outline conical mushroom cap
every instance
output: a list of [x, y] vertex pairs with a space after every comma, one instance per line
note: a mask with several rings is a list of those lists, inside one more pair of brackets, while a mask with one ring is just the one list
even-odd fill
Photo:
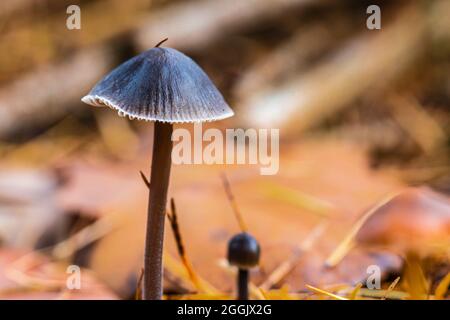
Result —
[[213, 121], [231, 117], [234, 113], [224, 100], [221, 94], [206, 74], [193, 60], [177, 50], [170, 48], [162, 48], [156, 47], [136, 56], [120, 65], [95, 85], [89, 94], [82, 98], [83, 102], [95, 106], [107, 106], [119, 111], [119, 115], [131, 117], [133, 119], [174, 123]]

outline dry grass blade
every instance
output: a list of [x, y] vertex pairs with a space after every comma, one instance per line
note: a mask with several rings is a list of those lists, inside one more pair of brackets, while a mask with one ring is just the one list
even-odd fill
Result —
[[299, 261], [302, 255], [310, 249], [316, 241], [324, 232], [329, 222], [325, 221], [316, 226], [308, 235], [298, 247], [295, 251], [293, 255], [287, 260], [283, 262], [277, 267], [276, 267], [262, 284], [260, 288], [264, 290], [268, 290], [278, 283], [280, 283], [288, 274], [292, 272]]
[[181, 234], [178, 222], [175, 203], [172, 197], [171, 202], [171, 213], [167, 215], [170, 222], [171, 228], [174, 234], [175, 239], [178, 253], [192, 283], [199, 292], [208, 292], [202, 284], [199, 278], [195, 272], [191, 263], [186, 253]]
[[362, 287], [362, 283], [358, 283], [355, 287], [351, 292], [349, 296], [349, 300], [356, 300], [359, 292]]
[[327, 217], [334, 209], [333, 205], [323, 200], [308, 194], [295, 190], [273, 183], [266, 183], [262, 185], [262, 191], [268, 196], [276, 200], [284, 202], [298, 207], [312, 213], [320, 216]]
[[258, 288], [261, 294], [264, 298], [264, 300], [268, 300], [270, 299], [267, 291], [260, 287]]
[[251, 297], [252, 295], [255, 299], [262, 300], [266, 300], [266, 297], [261, 289], [262, 288], [260, 288], [251, 282], [249, 282], [249, 288]]
[[440, 282], [437, 287], [436, 286], [434, 297], [435, 295], [435, 299], [444, 299], [449, 287], [450, 283], [450, 271]]
[[340, 300], [348, 300], [348, 299], [334, 294], [330, 292], [314, 287], [310, 285], [306, 285], [307, 288], [317, 293], [322, 294], [335, 299]]
[[[372, 290], [374, 289], [361, 288], [359, 292], [359, 296], [374, 299], [381, 299], [387, 295], [387, 290]], [[410, 295], [406, 292], [393, 290], [389, 292], [389, 297], [387, 297], [391, 300], [402, 300], [407, 299]]]
[[390, 298], [388, 297], [389, 295], [394, 289], [400, 280], [401, 277], [397, 277], [389, 286], [385, 293], [381, 299], [384, 300]]
[[[188, 283], [192, 283], [190, 276], [187, 271], [186, 266], [182, 263], [181, 263], [176, 259], [168, 252], [164, 252], [164, 268], [176, 277], [180, 278], [181, 281], [186, 284]], [[205, 294], [215, 295], [219, 295], [220, 291], [207, 281], [199, 276], [197, 276], [201, 284], [204, 289]]]
[[138, 279], [136, 289], [135, 296], [135, 300], [142, 300], [142, 284], [143, 280], [144, 270], [145, 269], [141, 268], [140, 274]]
[[233, 193], [232, 193], [230, 184], [225, 173], [221, 173], [221, 177], [226, 194], [229, 201], [232, 207], [232, 209], [238, 222], [240, 228], [242, 232], [246, 232], [248, 230], [244, 220], [235, 200]]
[[333, 267], [337, 265], [344, 257], [355, 245], [354, 240], [356, 235], [366, 221], [371, 216], [379, 209], [385, 205], [395, 197], [399, 193], [395, 193], [386, 197], [363, 215], [354, 225], [348, 233], [347, 235], [337, 247], [330, 255], [327, 259], [325, 263], [326, 267]]
[[415, 300], [419, 300], [428, 299], [428, 289], [429, 287], [423, 271], [420, 264], [420, 258], [416, 254], [412, 253], [408, 253], [406, 259], [406, 266], [404, 274], [404, 284], [410, 296], [409, 298]]

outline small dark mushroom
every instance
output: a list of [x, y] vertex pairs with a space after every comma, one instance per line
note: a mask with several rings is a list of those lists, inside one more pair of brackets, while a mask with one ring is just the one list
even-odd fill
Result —
[[228, 252], [227, 257], [230, 265], [238, 267], [238, 278], [237, 282], [238, 286], [238, 294], [237, 296], [238, 300], [248, 300], [248, 287], [249, 269], [256, 267], [259, 263], [260, 253], [260, 247], [257, 240], [247, 232], [242, 232], [231, 238], [228, 244]]
[[171, 163], [171, 159], [173, 123], [178, 123], [214, 121], [230, 117], [234, 114], [217, 89], [202, 69], [191, 59], [182, 53], [172, 48], [159, 48], [160, 42], [157, 46], [123, 63], [96, 84], [89, 94], [82, 98], [83, 102], [95, 106], [106, 106], [118, 111], [120, 116], [127, 116], [131, 119], [150, 121], [155, 121], [151, 173], [144, 267], [144, 286], [143, 295], [144, 299], [162, 299], [162, 256], [166, 205]]

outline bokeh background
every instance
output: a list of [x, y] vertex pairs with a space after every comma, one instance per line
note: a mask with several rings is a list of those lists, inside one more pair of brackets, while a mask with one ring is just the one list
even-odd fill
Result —
[[[166, 298], [233, 298], [235, 272], [224, 259], [228, 239], [240, 229], [223, 185], [223, 173], [228, 178], [237, 206], [251, 233], [259, 239], [262, 249], [261, 266], [252, 272], [251, 296], [258, 299], [446, 299], [449, 284], [450, 192], [450, 3], [444, 0], [410, 1], [206, 0], [174, 1], [152, 0], [103, 0], [77, 1], [55, 0], [9, 0], [0, 2], [0, 298], [134, 299], [139, 293], [148, 191], [139, 174], [149, 174], [153, 125], [121, 118], [111, 110], [84, 105], [80, 100], [98, 80], [117, 65], [168, 37], [164, 46], [174, 47], [192, 57], [210, 76], [236, 113], [236, 117], [206, 126], [221, 128], [280, 128], [280, 172], [273, 176], [261, 176], [257, 165], [218, 166], [196, 165], [173, 166], [170, 193], [176, 204], [179, 227], [186, 253], [180, 257], [169, 222], [166, 227], [165, 280]], [[366, 8], [373, 3], [381, 6], [381, 30], [366, 29]], [[67, 290], [67, 265], [81, 266], [82, 290]], [[74, 3], [81, 8], [81, 30], [66, 29], [67, 7]], [[367, 267], [377, 265], [382, 274], [382, 290], [366, 289]]]

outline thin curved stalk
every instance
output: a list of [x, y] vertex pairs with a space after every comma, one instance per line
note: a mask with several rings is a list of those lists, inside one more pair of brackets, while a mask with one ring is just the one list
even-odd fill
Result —
[[155, 122], [154, 129], [154, 136], [150, 184], [150, 189], [148, 209], [148, 214], [144, 263], [144, 283], [143, 296], [144, 300], [161, 300], [163, 291], [162, 283], [163, 273], [162, 260], [166, 206], [171, 164], [171, 153], [173, 144], [171, 140], [173, 125], [169, 123]]

